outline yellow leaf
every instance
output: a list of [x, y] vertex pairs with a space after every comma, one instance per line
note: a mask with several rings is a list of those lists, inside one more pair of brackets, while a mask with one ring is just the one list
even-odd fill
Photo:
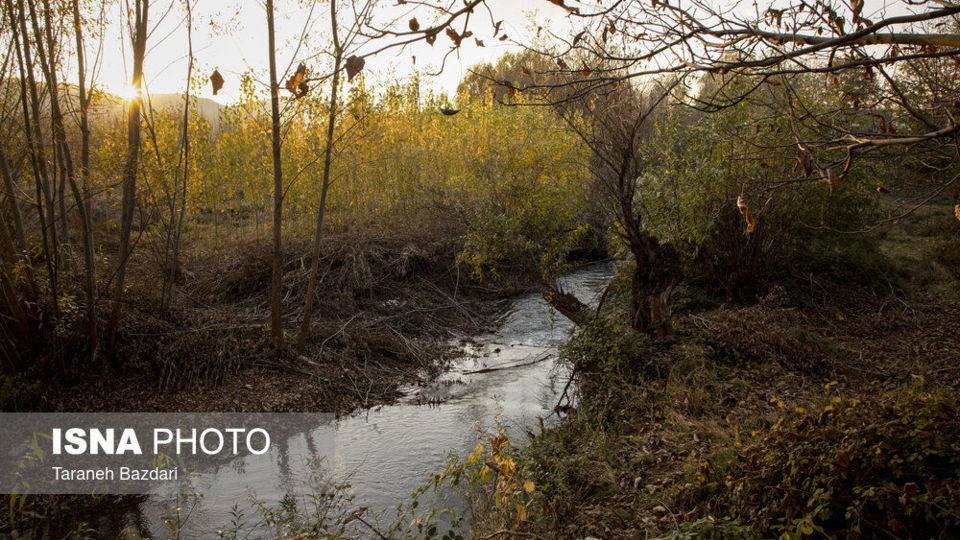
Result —
[[523, 482], [523, 487], [524, 489], [528, 494], [533, 492], [535, 489], [535, 484], [533, 481], [527, 480]]
[[744, 216], [747, 224], [746, 231], [747, 234], [754, 232], [756, 224], [744, 197], [740, 195], [737, 200], [737, 205], [739, 210]]

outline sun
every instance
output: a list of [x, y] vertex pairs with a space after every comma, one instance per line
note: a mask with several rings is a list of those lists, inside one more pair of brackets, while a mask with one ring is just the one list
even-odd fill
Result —
[[125, 101], [131, 101], [137, 98], [141, 95], [134, 86], [128, 83], [125, 83], [115, 89], [113, 93]]

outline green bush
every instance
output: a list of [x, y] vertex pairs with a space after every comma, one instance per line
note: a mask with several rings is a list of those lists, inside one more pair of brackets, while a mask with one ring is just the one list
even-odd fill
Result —
[[603, 402], [603, 394], [621, 387], [632, 388], [646, 380], [661, 377], [664, 372], [650, 354], [651, 344], [648, 336], [619, 327], [609, 319], [600, 318], [587, 322], [580, 330], [562, 349], [562, 355], [572, 366], [577, 378], [580, 393], [594, 402]]
[[716, 489], [728, 515], [746, 521], [763, 537], [786, 535], [795, 538], [810, 536], [882, 538], [944, 538], [960, 536], [960, 426], [956, 421], [960, 409], [955, 395], [911, 391], [874, 397], [862, 402], [837, 396], [821, 411], [796, 410], [744, 449], [731, 467], [700, 475], [703, 487]]
[[[694, 286], [723, 299], [752, 302], [764, 295], [772, 284], [785, 281], [797, 285], [812, 275], [832, 283], [862, 277], [871, 282], [884, 282], [885, 271], [873, 237], [838, 233], [834, 230], [855, 230], [875, 221], [879, 214], [875, 177], [888, 174], [875, 163], [857, 162], [834, 191], [818, 177], [844, 155], [816, 155], [817, 168], [806, 181], [798, 163], [799, 151], [793, 143], [795, 127], [788, 118], [770, 112], [784, 108], [786, 97], [777, 91], [762, 92], [733, 109], [707, 114], [679, 105], [666, 108], [656, 119], [654, 132], [644, 152], [645, 161], [640, 204], [646, 225], [656, 236], [686, 249], [688, 281]], [[796, 90], [813, 104], [830, 98], [814, 85], [804, 86], [805, 81], [794, 81]], [[737, 202], [742, 197], [756, 223], [750, 234]], [[801, 138], [816, 139], [826, 136], [809, 130], [799, 134]], [[833, 278], [841, 265], [852, 269]]]

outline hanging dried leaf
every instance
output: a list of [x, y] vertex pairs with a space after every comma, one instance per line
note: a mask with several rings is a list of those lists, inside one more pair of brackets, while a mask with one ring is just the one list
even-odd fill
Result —
[[779, 10], [771, 8], [765, 12], [766, 17], [770, 19], [772, 23], [775, 22], [777, 27], [781, 27], [782, 23], [783, 10]]
[[570, 68], [562, 58], [557, 58], [556, 62], [559, 67], [564, 70], [568, 70]]
[[574, 7], [566, 6], [563, 0], [546, 0], [549, 2], [564, 9], [569, 13], [579, 13], [579, 9]]
[[411, 31], [415, 32], [419, 30], [420, 26], [418, 21], [415, 17], [409, 20], [409, 27]]
[[531, 75], [531, 71], [525, 66], [521, 66], [521, 70], [524, 74], [528, 75]]
[[494, 32], [493, 37], [495, 37], [499, 34], [501, 25], [503, 21], [499, 21], [495, 22], [494, 27]]
[[440, 111], [443, 115], [447, 116], [451, 116], [455, 115], [460, 112], [460, 109], [454, 109], [447, 107], [440, 107]]
[[425, 41], [432, 46], [435, 43], [436, 39], [436, 33], [426, 34]]
[[445, 31], [446, 35], [453, 41], [456, 47], [460, 47], [461, 42], [463, 38], [461, 35], [456, 32], [453, 28], [447, 27]]
[[365, 64], [364, 58], [354, 55], [348, 58], [345, 65], [348, 77], [348, 81], [352, 81], [352, 80], [363, 68]]
[[296, 98], [298, 99], [304, 97], [309, 91], [309, 85], [304, 81], [298, 85], [297, 89]]
[[860, 15], [864, 6], [864, 0], [851, 0], [851, 9], [853, 13], [853, 18], [851, 19], [855, 22], [860, 19]]
[[476, 45], [479, 47], [485, 47], [485, 45], [483, 41], [477, 38], [475, 38]]
[[959, 221], [960, 219], [960, 204], [959, 204], [955, 206], [955, 215]]
[[216, 96], [218, 92], [223, 87], [224, 83], [224, 79], [216, 68], [209, 78], [212, 85], [213, 93]]
[[742, 194], [737, 198], [737, 205], [739, 210], [744, 217], [747, 225], [745, 233], [750, 234], [754, 232], [756, 225], [756, 223]]
[[512, 98], [515, 97], [518, 91], [516, 87], [512, 86], [510, 86], [508, 92], [508, 97]]
[[506, 33], [499, 38], [499, 41], [504, 41], [508, 39], [508, 35]]
[[297, 68], [296, 72], [286, 81], [286, 89], [295, 95], [297, 95], [299, 86], [304, 80], [306, 76], [306, 67], [304, 63], [300, 63]]

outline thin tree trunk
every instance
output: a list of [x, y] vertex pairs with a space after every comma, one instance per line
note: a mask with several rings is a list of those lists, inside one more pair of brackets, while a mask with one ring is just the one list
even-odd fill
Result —
[[[0, 175], [3, 179], [4, 186], [12, 217], [14, 232], [17, 243], [15, 247], [18, 253], [18, 257], [28, 271], [31, 269], [30, 261], [26, 254], [28, 248], [23, 224], [23, 220], [15, 189], [12, 173], [5, 152], [0, 144]], [[32, 296], [33, 292], [32, 276], [27, 283], [31, 289], [29, 292]]]
[[116, 344], [116, 334], [119, 323], [125, 283], [125, 273], [130, 253], [130, 237], [136, 201], [136, 179], [139, 161], [141, 137], [141, 93], [143, 66], [147, 35], [147, 25], [149, 6], [149, 0], [135, 0], [135, 14], [134, 33], [132, 37], [133, 51], [133, 74], [132, 83], [137, 95], [129, 102], [127, 125], [127, 146], [122, 175], [123, 186], [121, 212], [119, 261], [116, 276], [116, 282], [112, 297], [113, 305], [108, 330], [106, 357], [108, 361], [114, 359]]
[[161, 307], [161, 313], [166, 313], [171, 303], [178, 267], [181, 236], [186, 208], [190, 161], [189, 111], [190, 105], [190, 86], [192, 78], [192, 71], [194, 58], [192, 44], [192, 8], [190, 0], [186, 0], [188, 35], [188, 61], [187, 84], [184, 96], [184, 107], [182, 123], [182, 140], [183, 156], [182, 165], [183, 169], [181, 186], [179, 215], [172, 215], [171, 220], [175, 219], [175, 228], [172, 239], [172, 260], [170, 264], [170, 270], [165, 289], [162, 296]]
[[77, 173], [81, 180], [82, 192], [78, 191], [76, 181], [71, 178], [71, 186], [77, 203], [83, 229], [84, 261], [86, 269], [85, 282], [85, 292], [87, 304], [89, 360], [94, 361], [98, 346], [98, 333], [96, 312], [97, 296], [95, 249], [91, 211], [91, 195], [88, 181], [89, 163], [89, 145], [90, 135], [88, 121], [89, 98], [86, 89], [86, 75], [82, 28], [79, 7], [79, 0], [73, 0], [73, 16], [76, 35], [76, 46], [78, 66], [78, 74], [81, 146], [79, 167]]
[[271, 336], [275, 347], [279, 351], [282, 345], [283, 334], [281, 308], [282, 254], [282, 202], [283, 196], [279, 94], [275, 49], [274, 14], [274, 0], [266, 0], [267, 19], [271, 109], [272, 123], [272, 149], [274, 190], [272, 276], [270, 300], [271, 318]]
[[[59, 101], [59, 84], [56, 73], [56, 63], [55, 46], [52, 31], [51, 8], [48, 0], [44, 0], [44, 27], [47, 46], [45, 51], [41, 45], [37, 48], [49, 90], [50, 98], [51, 124], [56, 145], [58, 160], [61, 171], [61, 191], [68, 182], [75, 199], [81, 223], [81, 230], [84, 241], [85, 279], [85, 291], [88, 321], [90, 326], [89, 332], [92, 339], [89, 343], [91, 354], [95, 353], [96, 345], [95, 289], [93, 247], [91, 231], [83, 195], [78, 186], [72, 155], [68, 143]], [[61, 193], [61, 229], [66, 239], [65, 206], [64, 197]], [[34, 29], [39, 44], [42, 40], [35, 10], [31, 10]], [[77, 26], [77, 41], [82, 46], [82, 39], [79, 26]], [[82, 49], [78, 47], [78, 53], [82, 59]], [[79, 17], [77, 12], [76, 21], [79, 25]]]
[[[96, 325], [93, 270], [93, 245], [90, 235], [90, 226], [84, 201], [76, 180], [73, 159], [67, 139], [67, 133], [63, 123], [63, 113], [60, 108], [59, 82], [57, 78], [56, 57], [50, 14], [51, 10], [49, 0], [43, 0], [44, 27], [45, 35], [41, 34], [35, 8], [31, 10], [31, 18], [38, 45], [37, 50], [50, 96], [50, 119], [60, 171], [60, 195], [61, 217], [60, 229], [64, 240], [69, 236], [66, 227], [66, 206], [64, 188], [69, 182], [80, 216], [80, 224], [84, 242], [85, 277], [84, 284], [87, 306], [87, 317], [94, 329], [94, 338]], [[96, 350], [96, 339], [88, 343], [92, 352]], [[46, 51], [41, 44], [46, 37]]]
[[316, 226], [314, 246], [310, 272], [306, 292], [305, 307], [298, 338], [298, 346], [303, 347], [310, 335], [320, 257], [325, 204], [330, 183], [330, 174], [334, 141], [335, 124], [337, 113], [337, 96], [342, 56], [342, 51], [337, 32], [336, 0], [330, 0], [332, 34], [334, 45], [334, 70], [331, 87], [331, 96], [325, 147], [324, 165]]
[[22, 70], [21, 75], [21, 95], [26, 136], [35, 178], [36, 204], [41, 230], [41, 246], [47, 271], [50, 290], [50, 300], [55, 322], [59, 323], [58, 246], [55, 223], [55, 213], [50, 190], [50, 177], [43, 145], [43, 137], [40, 125], [40, 103], [36, 81], [33, 72], [33, 63], [26, 23], [26, 11], [23, 0], [18, 1], [19, 17], [15, 16], [12, 1], [7, 1], [12, 20], [19, 20], [19, 41], [15, 40], [16, 50]]

